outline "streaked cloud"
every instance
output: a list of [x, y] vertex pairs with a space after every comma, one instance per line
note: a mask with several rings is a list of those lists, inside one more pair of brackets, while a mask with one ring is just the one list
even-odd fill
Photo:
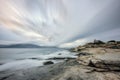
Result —
[[[8, 38], [4, 38], [4, 35], [12, 36], [10, 37], [15, 41], [14, 37], [19, 37], [21, 41], [26, 41], [47, 45], [71, 45], [85, 42], [90, 40], [91, 39], [96, 38], [103, 39], [103, 36], [99, 37], [97, 36], [102, 35], [104, 35], [101, 33], [109, 32], [106, 34], [108, 34], [113, 31], [114, 33], [113, 29], [118, 29], [112, 36], [114, 37], [116, 36], [118, 40], [119, 33], [120, 27], [119, 29], [120, 24], [120, 9], [119, 11], [120, 5], [120, 1], [118, 0], [0, 0], [0, 24], [2, 28], [6, 29], [8, 30], [3, 30], [6, 32], [1, 31], [2, 35], [1, 34], [2, 40], [11, 40]], [[110, 38], [109, 35], [106, 35], [109, 39], [112, 39], [112, 37]], [[10, 31], [11, 35], [8, 35]]]

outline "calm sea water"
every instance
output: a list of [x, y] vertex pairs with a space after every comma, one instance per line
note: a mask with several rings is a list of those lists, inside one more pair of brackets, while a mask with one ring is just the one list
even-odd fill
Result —
[[[0, 71], [4, 70], [8, 70], [8, 69], [12, 70], [28, 68], [38, 66], [43, 66], [43, 63], [47, 61], [48, 61], [49, 58], [56, 57], [75, 57], [74, 54], [75, 53], [72, 53], [65, 49], [55, 48], [22, 48], [24, 49], [20, 48], [1, 48], [0, 51]], [[54, 63], [61, 62], [61, 60], [52, 60]]]

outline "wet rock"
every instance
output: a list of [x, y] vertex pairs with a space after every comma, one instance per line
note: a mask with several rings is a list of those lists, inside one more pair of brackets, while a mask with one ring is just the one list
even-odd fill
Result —
[[78, 56], [87, 56], [92, 54], [85, 52], [81, 52], [75, 55]]
[[47, 61], [47, 62], [42, 63], [45, 65], [47, 65], [53, 64], [55, 63], [51, 61]]
[[76, 59], [76, 57], [53, 57], [48, 59], [49, 60], [60, 60], [71, 59]]
[[62, 55], [62, 53], [57, 54], [60, 55]]
[[39, 60], [39, 58], [27, 58], [30, 59], [35, 60]]

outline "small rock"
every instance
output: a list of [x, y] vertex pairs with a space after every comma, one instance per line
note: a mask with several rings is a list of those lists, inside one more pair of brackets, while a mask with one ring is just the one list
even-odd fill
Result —
[[76, 57], [53, 57], [48, 59], [49, 60], [60, 60], [71, 59], [76, 59]]
[[55, 63], [51, 61], [47, 61], [47, 62], [42, 63], [45, 65], [47, 65], [53, 64]]
[[57, 54], [59, 55], [63, 54], [61, 53]]
[[78, 56], [86, 56], [90, 55], [90, 53], [82, 52], [79, 53], [75, 55]]

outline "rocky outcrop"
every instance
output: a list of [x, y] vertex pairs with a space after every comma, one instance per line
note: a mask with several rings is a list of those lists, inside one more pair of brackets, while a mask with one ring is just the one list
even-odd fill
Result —
[[[78, 69], [79, 72], [79, 69], [80, 69], [80, 71], [83, 71], [83, 74], [81, 74], [82, 72], [78, 73], [81, 74], [83, 77], [81, 77], [80, 75], [77, 75], [77, 76], [75, 75], [77, 77], [77, 79], [75, 79], [75, 77], [74, 76], [69, 76], [69, 78], [66, 79], [66, 80], [68, 79], [68, 80], [71, 79], [71, 80], [77, 80], [78, 79], [79, 80], [78, 77], [81, 78], [81, 80], [119, 80], [120, 79], [120, 42], [119, 41], [112, 40], [105, 43], [99, 40], [95, 40], [94, 42], [91, 42], [86, 44], [82, 46], [78, 46], [79, 47], [73, 48], [72, 51], [77, 52], [77, 56], [78, 56], [77, 61], [79, 64], [83, 66], [80, 66], [80, 68]], [[87, 76], [84, 76], [84, 75], [87, 75]], [[74, 74], [71, 74], [74, 75]], [[89, 74], [89, 73], [91, 73]], [[83, 75], [83, 74], [85, 74]], [[97, 75], [95, 76], [95, 75]], [[64, 80], [64, 79], [63, 80]]]
[[84, 56], [80, 57], [76, 60], [82, 65], [88, 66], [92, 67], [97, 70], [108, 71], [120, 71], [120, 60], [104, 60], [96, 58], [93, 56], [85, 56], [83, 57]]
[[116, 61], [102, 60], [90, 60], [89, 64], [87, 65], [90, 66], [101, 69], [104, 69], [106, 71], [120, 71], [120, 61]]
[[70, 51], [76, 52], [81, 51], [87, 48], [105, 48], [116, 49], [120, 49], [120, 41], [111, 40], [107, 42], [104, 42], [100, 40], [94, 40], [94, 42], [86, 43], [85, 45], [76, 47], [77, 48], [72, 48]]

